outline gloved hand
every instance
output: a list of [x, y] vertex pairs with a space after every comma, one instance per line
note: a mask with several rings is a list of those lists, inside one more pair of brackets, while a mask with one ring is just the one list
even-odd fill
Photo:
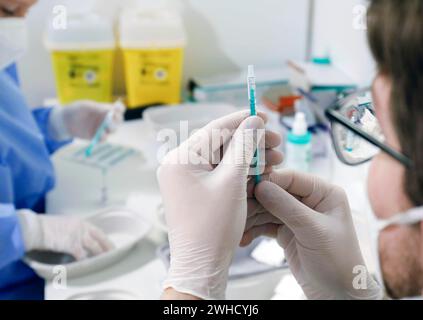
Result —
[[18, 215], [24, 240], [24, 244], [27, 252], [35, 250], [42, 251], [49, 251], [70, 254], [77, 260], [82, 260], [91, 256], [99, 255], [107, 252], [113, 249], [113, 245], [108, 239], [104, 233], [96, 227], [77, 218], [71, 217], [51, 217], [42, 215], [38, 215], [28, 210], [18, 211]]
[[[78, 101], [67, 106], [54, 108], [50, 116], [49, 130], [51, 134], [56, 140], [61, 141], [67, 140], [73, 138], [78, 138], [88, 140], [92, 139], [109, 112], [114, 109], [114, 104], [109, 104], [99, 103], [92, 101]], [[124, 109], [123, 109], [116, 112], [113, 120], [114, 126], [106, 130], [106, 135], [111, 133], [115, 130], [117, 125], [123, 122], [123, 115]]]
[[[360, 250], [346, 194], [341, 188], [327, 183], [316, 177], [288, 171], [271, 173], [268, 181], [263, 182], [256, 187], [255, 194], [258, 203], [250, 215], [246, 230], [241, 245], [245, 246], [258, 237], [263, 235], [275, 237], [279, 244], [283, 247], [292, 272], [308, 298], [313, 300], [334, 299], [383, 299], [383, 292], [376, 282], [368, 272]], [[358, 277], [358, 271], [366, 271], [362, 278]]]
[[0, 0], [0, 18], [5, 17], [24, 17], [31, 6], [35, 4], [38, 0]]
[[[280, 163], [282, 159], [281, 154], [271, 149], [280, 145], [280, 136], [264, 130], [264, 116], [249, 118], [249, 112], [239, 112], [215, 121], [196, 133], [187, 141], [167, 155], [158, 171], [158, 178], [164, 202], [169, 233], [171, 256], [171, 265], [164, 289], [171, 289], [203, 299], [224, 299], [228, 272], [235, 250], [239, 245], [245, 226], [247, 215], [247, 185], [250, 168], [256, 149], [256, 140], [264, 148], [266, 142], [266, 166], [272, 166]], [[226, 131], [222, 138], [217, 137], [218, 130]], [[252, 139], [253, 133], [258, 131], [257, 139]], [[217, 160], [220, 153], [224, 154], [222, 161]]]

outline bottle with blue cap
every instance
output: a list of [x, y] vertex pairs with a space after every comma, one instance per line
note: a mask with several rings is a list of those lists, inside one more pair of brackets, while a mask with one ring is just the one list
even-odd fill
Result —
[[288, 135], [287, 139], [286, 152], [286, 167], [298, 171], [305, 172], [309, 172], [312, 159], [312, 134], [308, 130], [308, 126], [306, 116], [303, 112], [296, 112], [294, 123], [292, 129]]

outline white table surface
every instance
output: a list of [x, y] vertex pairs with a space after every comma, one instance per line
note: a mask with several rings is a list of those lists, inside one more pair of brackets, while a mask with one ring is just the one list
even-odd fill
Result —
[[[149, 236], [138, 244], [130, 254], [120, 262], [102, 271], [77, 279], [68, 280], [66, 289], [56, 288], [49, 282], [46, 286], [46, 299], [53, 300], [67, 299], [76, 294], [87, 293], [105, 290], [124, 290], [141, 299], [159, 299], [161, 292], [161, 285], [166, 273], [164, 265], [156, 256], [156, 250], [166, 242], [166, 235], [159, 227], [154, 226]], [[156, 213], [157, 205], [160, 201], [160, 196], [155, 176], [155, 169], [157, 165], [156, 156], [155, 137], [144, 121], [133, 121], [124, 124], [115, 135], [111, 137], [110, 142], [121, 144], [135, 148], [143, 152], [147, 161], [132, 171], [125, 173], [121, 172], [115, 177], [111, 177], [109, 182], [116, 183], [111, 190], [111, 206], [126, 206], [130, 201], [134, 206], [139, 206], [147, 217], [154, 221]], [[57, 188], [48, 196], [48, 213], [57, 215], [64, 214], [89, 215], [105, 208], [100, 204], [99, 197], [100, 179], [97, 172], [85, 172], [77, 171], [61, 160], [60, 153], [54, 159], [58, 177]], [[366, 195], [365, 183], [367, 172], [367, 166], [352, 168], [344, 166], [331, 155], [330, 174], [323, 174], [329, 179], [345, 188], [349, 196], [355, 220], [360, 224], [367, 221], [370, 211]], [[282, 274], [271, 274], [247, 281], [235, 281], [229, 285], [228, 298], [241, 299], [267, 299], [271, 298], [278, 281]], [[367, 259], [370, 252], [366, 236], [361, 243]], [[318, 165], [314, 172], [321, 173]]]

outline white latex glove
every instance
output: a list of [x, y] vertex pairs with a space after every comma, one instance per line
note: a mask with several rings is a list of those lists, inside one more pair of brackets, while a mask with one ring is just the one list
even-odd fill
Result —
[[[233, 258], [234, 252], [239, 245], [245, 226], [247, 215], [247, 185], [250, 168], [257, 144], [250, 137], [259, 129], [263, 129], [258, 135], [258, 141], [264, 144], [263, 136], [267, 137], [266, 165], [271, 166], [279, 163], [282, 159], [280, 154], [270, 149], [280, 144], [280, 138], [269, 132], [264, 133], [264, 116], [249, 118], [249, 112], [239, 112], [213, 122], [199, 131], [177, 149], [168, 154], [158, 172], [158, 178], [164, 202], [170, 242], [171, 262], [169, 273], [164, 285], [166, 289], [172, 288], [178, 292], [204, 299], [223, 299], [225, 295], [229, 267]], [[212, 139], [212, 133], [218, 130], [231, 131], [222, 139]], [[216, 157], [226, 144], [228, 147], [221, 162], [215, 165]], [[184, 161], [189, 158], [190, 162]]]
[[[88, 140], [92, 139], [109, 112], [114, 109], [114, 104], [109, 104], [99, 103], [92, 101], [78, 101], [67, 106], [54, 108], [50, 116], [49, 129], [52, 136], [59, 141], [67, 140], [73, 138], [78, 138]], [[123, 122], [123, 114], [124, 110], [115, 113], [113, 121], [114, 125], [106, 130], [106, 135], [113, 133], [117, 125]]]
[[[346, 194], [341, 188], [327, 183], [319, 178], [290, 171], [273, 172], [267, 181], [263, 182], [256, 187], [255, 194], [257, 200], [261, 206], [257, 204], [255, 212], [251, 212], [247, 226], [247, 230], [241, 243], [244, 247], [257, 237], [265, 235], [275, 237], [283, 248], [293, 274], [309, 299], [317, 300], [336, 299], [383, 299], [383, 292], [367, 270], [358, 242]], [[357, 288], [357, 266], [361, 270], [365, 269], [365, 284], [360, 280]]]
[[27, 252], [35, 250], [40, 251], [48, 251], [68, 254], [73, 256], [76, 260], [80, 260], [105, 253], [113, 249], [113, 245], [102, 231], [94, 226], [77, 218], [71, 217], [53, 217], [42, 215], [38, 215], [28, 210], [23, 210], [18, 212], [19, 219], [23, 235], [25, 247]]

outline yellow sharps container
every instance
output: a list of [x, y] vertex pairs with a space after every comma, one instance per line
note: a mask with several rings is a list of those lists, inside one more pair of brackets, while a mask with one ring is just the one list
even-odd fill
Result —
[[89, 13], [83, 14], [69, 14], [66, 28], [60, 28], [50, 23], [46, 35], [46, 46], [51, 53], [58, 97], [61, 104], [67, 104], [77, 100], [86, 99], [102, 102], [112, 102], [113, 98], [113, 81], [114, 59], [116, 48], [115, 34], [112, 22], [105, 18]]
[[123, 12], [120, 18], [119, 39], [120, 49], [123, 51], [128, 108], [135, 108], [147, 106], [154, 104], [176, 104], [181, 102], [181, 93], [183, 69], [184, 52], [186, 37], [181, 17], [177, 13], [161, 9], [153, 9], [131, 8]]

